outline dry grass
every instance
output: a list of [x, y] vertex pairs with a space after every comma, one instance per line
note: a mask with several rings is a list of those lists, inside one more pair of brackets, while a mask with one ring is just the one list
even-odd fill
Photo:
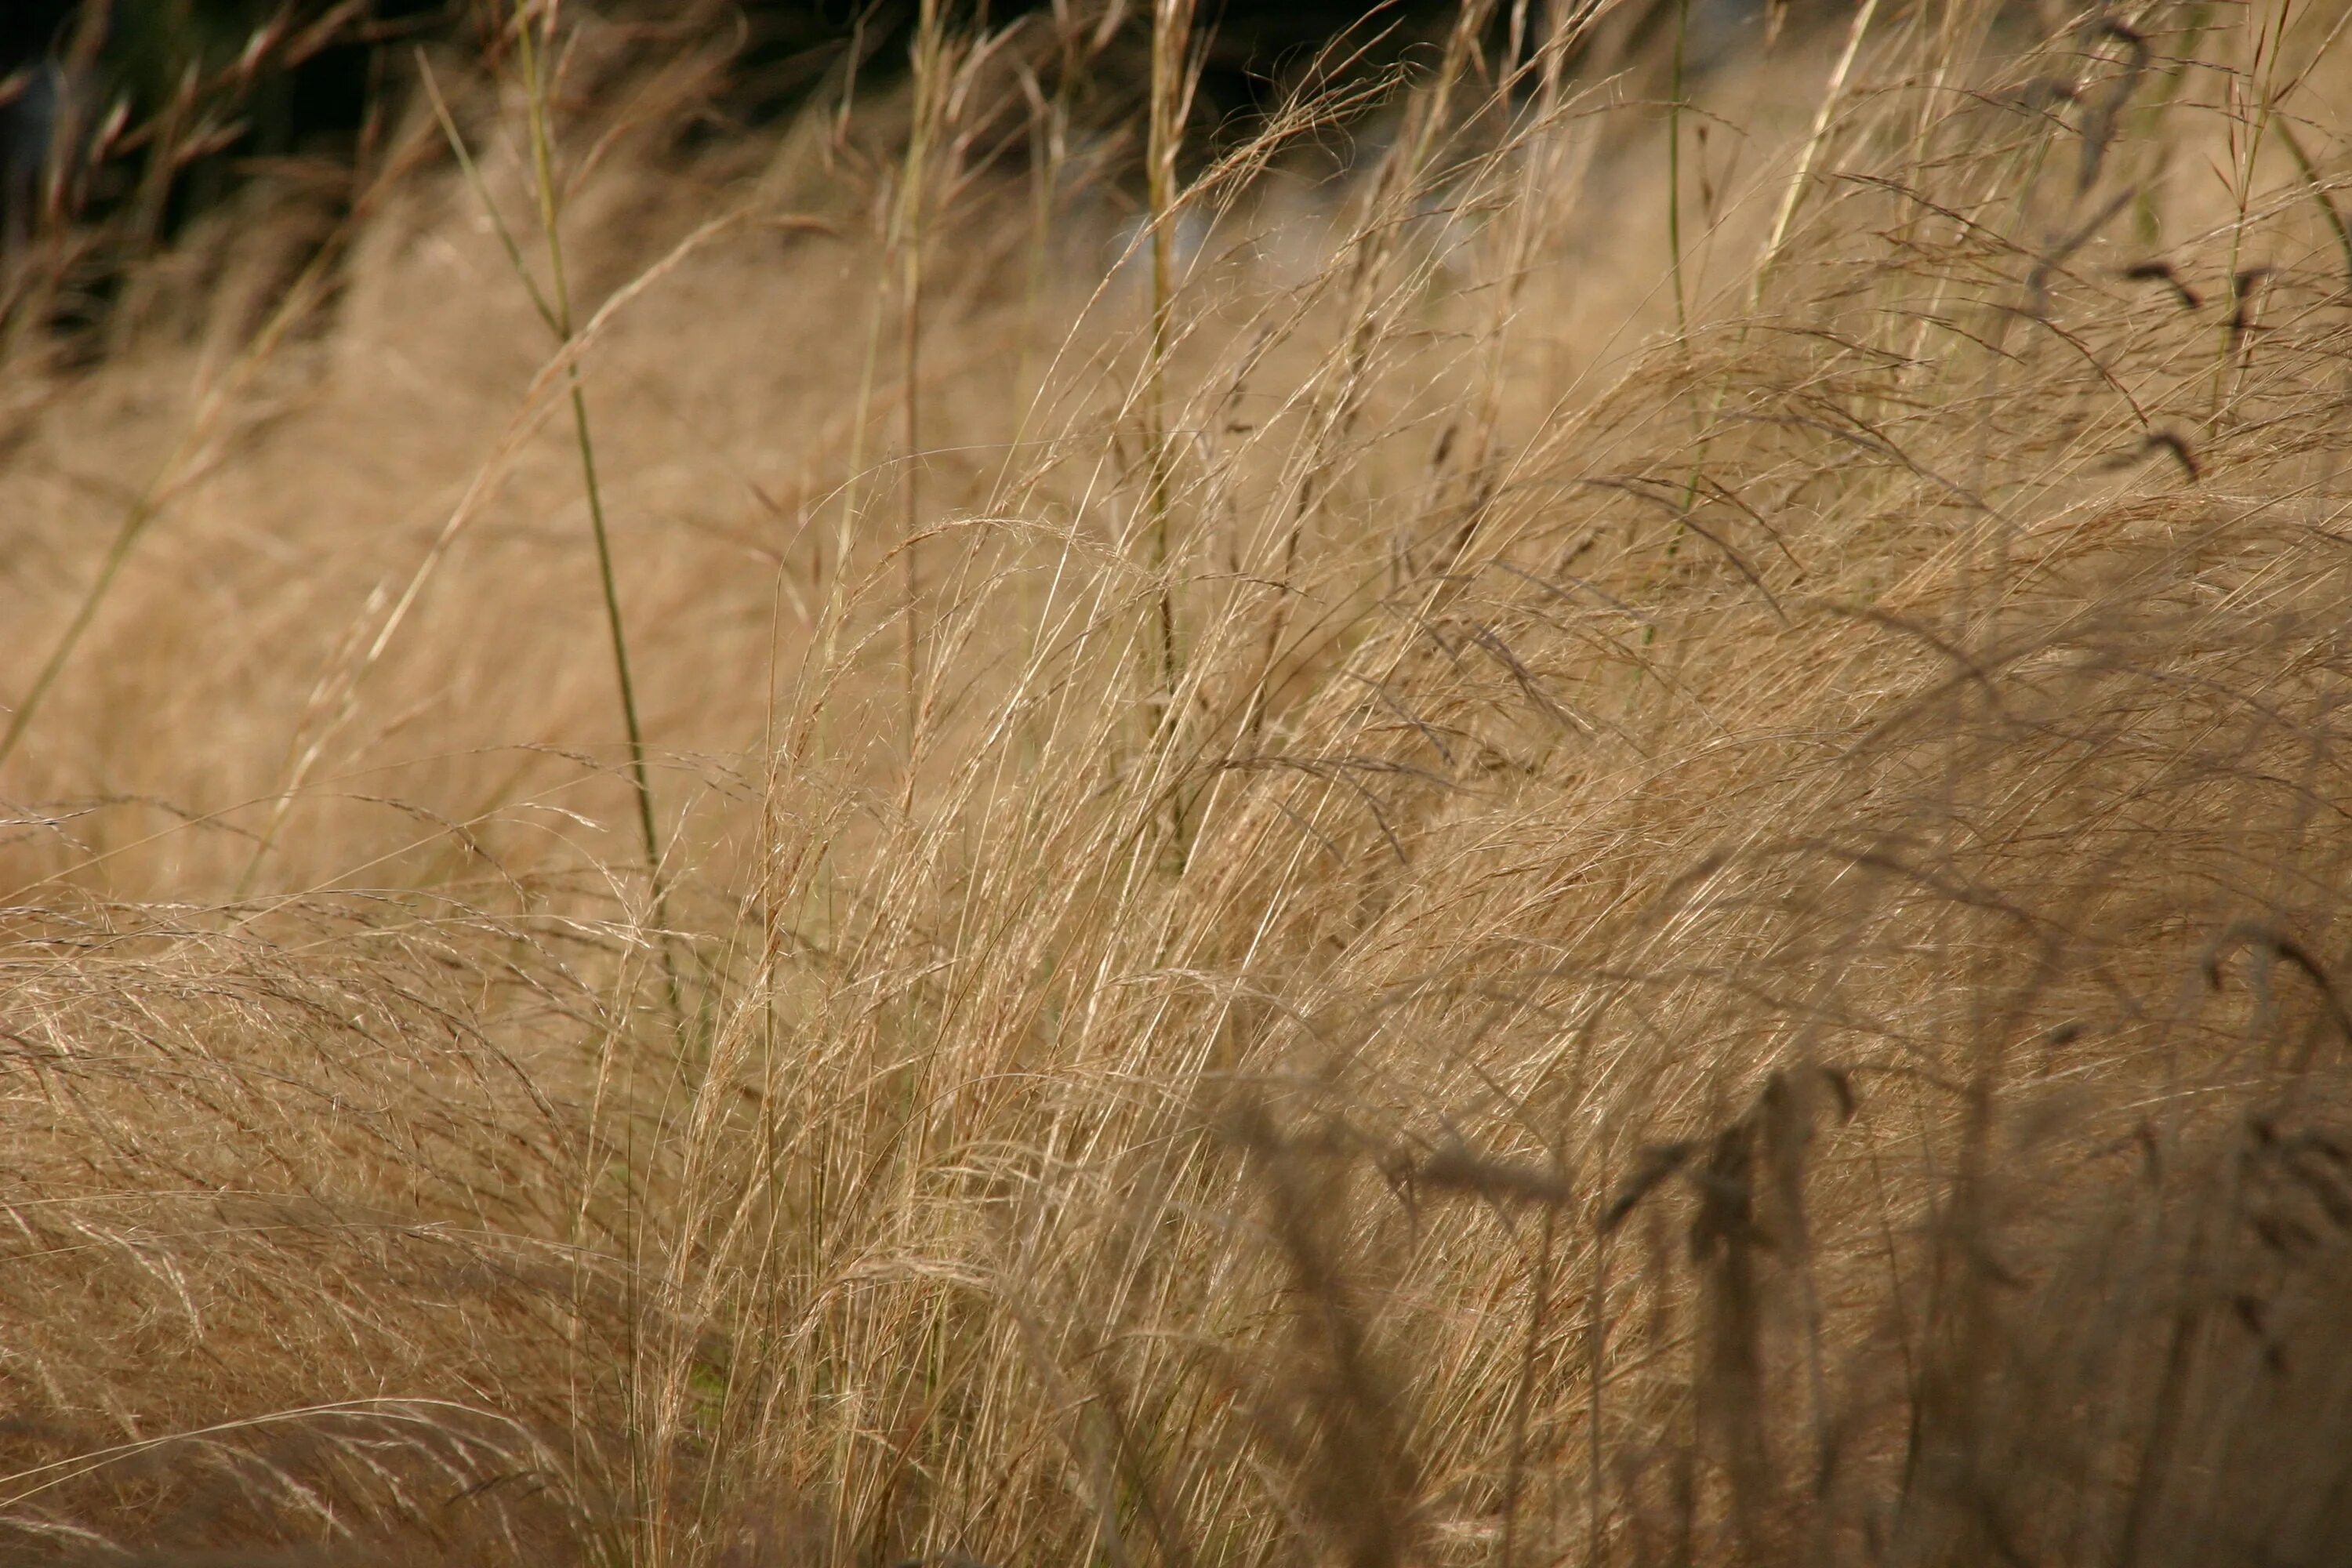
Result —
[[[1094, 46], [1082, 31], [931, 40], [927, 82], [764, 141], [678, 142], [711, 59], [665, 63], [568, 7], [550, 102], [578, 332], [555, 359], [479, 203], [530, 231], [531, 157], [520, 89], [436, 64], [482, 174], [472, 189], [420, 106], [342, 251], [333, 304], [248, 353], [289, 266], [273, 218], [159, 260], [124, 348], [96, 367], [19, 384], [1, 474], [12, 693], [29, 683], [137, 495], [155, 512], [8, 767], [1, 1516], [10, 1558], [104, 1562], [1467, 1563], [2340, 1562], [2351, 1545], [2352, 1361], [2341, 1350], [2352, 1218], [2345, 743], [2346, 80], [2331, 13], [2163, 5], [2035, 34], [1967, 6], [1841, 24], [1682, 86], [1679, 237], [1669, 264], [1662, 45], [1508, 13], [1521, 69], [1500, 86], [1468, 20], [1329, 164], [1331, 105], [1311, 100], [1222, 163], [1172, 155], [1181, 51], [1162, 49], [1153, 125], [1086, 156], [1052, 70]], [[657, 931], [565, 396], [585, 376], [677, 929]], [[1158, 235], [1103, 169], [1150, 155]]]

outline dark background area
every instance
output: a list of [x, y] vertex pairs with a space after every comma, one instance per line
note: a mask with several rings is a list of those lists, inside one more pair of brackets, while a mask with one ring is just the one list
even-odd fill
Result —
[[[163, 110], [185, 77], [242, 74], [244, 132], [225, 154], [270, 157], [333, 151], [358, 132], [379, 81], [382, 52], [432, 39], [480, 48], [493, 37], [503, 7], [480, 0], [377, 0], [324, 27], [341, 8], [331, 0], [0, 0], [0, 77], [71, 56], [79, 37], [98, 33], [95, 88], [109, 100], [127, 94], [134, 122]], [[608, 15], [673, 26], [704, 18], [740, 36], [739, 86], [727, 109], [754, 122], [789, 111], [826, 79], [854, 46], [861, 52], [861, 79], [879, 88], [904, 68], [917, 9], [911, 0], [740, 0], [730, 5], [619, 0], [598, 8]], [[1293, 65], [1343, 34], [1377, 41], [1365, 63], [1384, 62], [1436, 34], [1454, 11], [1452, 0], [1396, 0], [1381, 5], [1307, 0], [1207, 0], [1200, 17], [1211, 38], [1202, 89], [1204, 100], [1227, 112], [1251, 106]], [[963, 0], [946, 8], [956, 25], [999, 25], [1050, 7], [1041, 0]], [[237, 73], [236, 65], [257, 35], [270, 40], [253, 72]], [[1139, 38], [1150, 16], [1149, 0], [1129, 5], [1129, 29]]]
[[[386, 112], [412, 89], [411, 50], [422, 44], [480, 54], [500, 48], [507, 0], [25, 0], [0, 1], [0, 251], [24, 250], [38, 237], [77, 232], [64, 316], [97, 315], [123, 262], [171, 238], [261, 170], [301, 165], [307, 184], [348, 203]], [[704, 118], [703, 135], [774, 123], [842, 84], [854, 62], [859, 92], [884, 91], [907, 70], [918, 9], [915, 0], [598, 0], [590, 8], [682, 45], [719, 35], [735, 49]], [[1199, 0], [1202, 65], [1191, 144], [1202, 156], [1241, 134], [1334, 43], [1358, 71], [1381, 70], [1436, 50], [1458, 1]], [[1150, 0], [1129, 0], [1122, 34], [1084, 63], [1084, 113], [1105, 124], [1129, 121], [1145, 96]], [[1052, 8], [1045, 0], [947, 0], [952, 26], [998, 26]], [[1638, 0], [1648, 11], [1636, 30], [1671, 27], [1676, 0]], [[1750, 9], [1761, 0], [1690, 0], [1692, 16]], [[1513, 5], [1499, 0], [1492, 40], [1499, 48]], [[1539, 26], [1548, 0], [1530, 0], [1531, 25]]]

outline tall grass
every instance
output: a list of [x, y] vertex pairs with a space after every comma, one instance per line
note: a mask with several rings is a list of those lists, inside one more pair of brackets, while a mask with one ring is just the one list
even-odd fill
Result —
[[[663, 848], [636, 699], [616, 573], [581, 369], [576, 360], [566, 365], [566, 391], [585, 496], [612, 658], [656, 927], [667, 928]], [[575, 330], [561, 223], [562, 205], [551, 143], [551, 104], [554, 90], [553, 62], [545, 58], [554, 45], [555, 8], [551, 4], [534, 13], [519, 5], [511, 20], [511, 34], [521, 69], [534, 192], [547, 261], [548, 279], [543, 294], [518, 269], [562, 347], [571, 348]], [[677, 1002], [675, 973], [669, 976], [673, 1008]]]
[[[933, 34], [934, 76], [773, 139], [681, 140], [709, 68], [654, 70], [634, 34], [566, 8], [573, 107], [539, 121], [573, 171], [564, 254], [587, 325], [551, 361], [475, 195], [532, 189], [530, 123], [473, 137], [478, 168], [420, 173], [351, 248], [337, 311], [275, 340], [221, 454], [131, 562], [11, 770], [5, 1101], [13, 1146], [0, 1527], [27, 1561], [298, 1548], [344, 1562], [1502, 1563], [2336, 1561], [2352, 1375], [2336, 1331], [2352, 1246], [2345, 711], [2343, 91], [2330, 18], [2276, 10], [2235, 31], [2167, 10], [2036, 35], [1993, 11], [1854, 12], [1660, 95], [1576, 72], [1622, 24], [1627, 71], [1672, 73], [1628, 14], [1512, 15], [1505, 62], [1477, 5], [1369, 113], [1311, 80], [1255, 140], [1178, 163], [1189, 46], [1164, 5], [1122, 36]], [[599, 386], [598, 455], [652, 753], [675, 812], [675, 917], [712, 979], [702, 1027], [626, 1006], [636, 772], [582, 745], [611, 706], [598, 621], [555, 584], [577, 483], [562, 395], [574, 369]], [[66, 556], [78, 454], [165, 441], [184, 347], [159, 333], [68, 384], [1, 477], [28, 563]], [[1027, 142], [1050, 58], [1116, 61], [1137, 50], [1139, 125], [1105, 125], [1102, 179], [992, 163]], [[904, 530], [860, 526], [890, 300], [924, 478]], [[1700, 226], [1654, 197], [1667, 114], [1737, 128], [1753, 145]], [[365, 645], [373, 674], [280, 816], [280, 758], [320, 671]], [[903, 203], [956, 160], [911, 274]], [[495, 121], [493, 83], [453, 87], [448, 119]], [[236, 897], [257, 824], [277, 847]]]
[[[1150, 569], [1156, 576], [1172, 572], [1176, 437], [1169, 424], [1168, 359], [1174, 342], [1178, 284], [1179, 160], [1193, 96], [1193, 0], [1155, 0], [1151, 20], [1146, 153], [1150, 254], [1150, 308], [1148, 352], [1147, 507], [1151, 544]], [[1173, 583], [1162, 582], [1156, 595], [1156, 628], [1160, 665], [1155, 730], [1172, 746], [1179, 715], [1180, 658]], [[1179, 788], [1170, 805], [1171, 840], [1179, 859], [1184, 854], [1187, 831], [1184, 794]]]

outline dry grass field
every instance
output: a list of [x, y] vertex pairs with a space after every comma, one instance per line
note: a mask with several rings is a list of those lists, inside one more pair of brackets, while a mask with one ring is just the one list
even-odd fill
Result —
[[343, 219], [297, 168], [265, 175], [124, 280], [92, 353], [31, 331], [41, 257], [18, 258], [0, 429], [0, 1562], [185, 1564], [972, 1565], [2337, 1564], [2352, 1558], [2352, 44], [2342, 7], [2283, 0], [2027, 14], [1966, 0], [1822, 11], [1706, 64], [1611, 10], [1477, 1], [1395, 81], [1311, 69], [1262, 129], [1210, 145], [1184, 112], [1192, 5], [1160, 0], [1126, 22], [1150, 79], [1115, 124], [1079, 112], [1096, 12], [919, 36], [913, 75], [758, 132], [707, 129], [725, 29], [645, 36], [573, 5], [525, 14], [488, 62], [425, 55]]

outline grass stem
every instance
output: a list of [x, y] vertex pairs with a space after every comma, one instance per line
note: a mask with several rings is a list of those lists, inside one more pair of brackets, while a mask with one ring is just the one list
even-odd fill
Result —
[[935, 119], [945, 93], [940, 78], [946, 66], [946, 43], [938, 0], [921, 0], [914, 47], [915, 106], [900, 185], [897, 240], [901, 268], [901, 315], [902, 437], [904, 467], [904, 524], [900, 547], [902, 603], [903, 716], [910, 788], [918, 737], [920, 691], [919, 537], [921, 527], [921, 337], [928, 185]]
[[[669, 946], [668, 895], [660, 835], [612, 547], [582, 372], [576, 361], [566, 366], [568, 397], [593, 542], [600, 586], [627, 747], [636, 815], [647, 871], [653, 922], [657, 929], [669, 1001], [674, 1014], [680, 1006], [679, 981]], [[517, 39], [526, 93], [527, 124], [538, 206], [549, 266], [548, 288], [541, 300], [560, 344], [571, 343], [574, 324], [560, 228], [560, 198], [554, 174], [551, 121], [551, 81], [542, 47], [552, 48], [553, 8], [549, 8], [535, 18], [527, 12], [518, 13]], [[534, 20], [551, 30], [544, 41], [533, 41]]]
[[[1188, 82], [1195, 0], [1155, 0], [1151, 42], [1148, 148], [1152, 296], [1149, 354], [1148, 426], [1149, 469], [1147, 503], [1150, 518], [1151, 567], [1156, 578], [1157, 636], [1160, 687], [1155, 731], [1160, 743], [1172, 745], [1177, 726], [1181, 674], [1172, 580], [1173, 447], [1168, 415], [1167, 364], [1172, 345], [1176, 285], [1177, 162], [1191, 98]], [[1170, 830], [1176, 863], [1183, 863], [1189, 829], [1186, 798], [1181, 790], [1171, 793]]]
[[1681, 121], [1685, 105], [1686, 49], [1689, 0], [1676, 0], [1667, 120], [1668, 132], [1666, 213], [1671, 279], [1677, 337], [1687, 337], [1688, 327], [1681, 225], [1682, 194], [1681, 160]]

